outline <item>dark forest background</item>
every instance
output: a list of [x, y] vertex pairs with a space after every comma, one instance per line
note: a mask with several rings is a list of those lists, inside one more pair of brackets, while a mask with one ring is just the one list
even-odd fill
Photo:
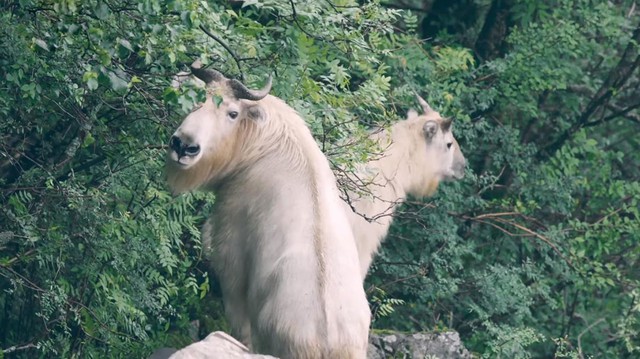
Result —
[[469, 163], [464, 180], [443, 184], [434, 198], [410, 201], [403, 208], [365, 283], [374, 315], [373, 330], [430, 331], [457, 330], [470, 351], [487, 358], [632, 358], [640, 356], [640, 78], [640, 17], [636, 1], [544, 0], [358, 0], [289, 1], [121, 0], [1, 0], [0, 5], [0, 358], [36, 357], [115, 358], [143, 357], [159, 346], [188, 344], [191, 321], [198, 320], [200, 337], [214, 330], [227, 330], [215, 278], [204, 271], [199, 243], [199, 230], [214, 198], [199, 192], [172, 198], [163, 181], [164, 148], [172, 131], [203, 93], [195, 87], [171, 88], [172, 77], [197, 58], [251, 86], [262, 84], [268, 73], [274, 76], [273, 92], [302, 113], [337, 172], [348, 171], [371, 152], [363, 140], [346, 147], [339, 144], [362, 135], [367, 128], [387, 125], [404, 117], [410, 108], [417, 108], [414, 90], [445, 116], [455, 117], [454, 132]]

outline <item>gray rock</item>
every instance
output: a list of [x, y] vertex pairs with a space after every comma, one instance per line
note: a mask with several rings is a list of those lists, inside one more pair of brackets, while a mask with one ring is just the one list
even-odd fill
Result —
[[161, 348], [154, 351], [148, 359], [167, 359], [178, 350], [174, 348]]
[[401, 333], [379, 334], [371, 333], [369, 338], [368, 359], [387, 359], [385, 358], [403, 359], [472, 359], [471, 355], [462, 344], [458, 332], [453, 332], [433, 333], [423, 333], [407, 334]]
[[[471, 359], [472, 355], [465, 349], [460, 340], [458, 333], [453, 331], [440, 333], [420, 333], [410, 334], [400, 333], [378, 334], [371, 333], [369, 338], [368, 359], [384, 359], [388, 358], [401, 359]], [[194, 343], [174, 353], [170, 352], [165, 348], [156, 351], [149, 359], [269, 359], [278, 359], [267, 355], [251, 354], [246, 346], [224, 332], [213, 332], [204, 339]]]
[[255, 354], [251, 354], [246, 346], [229, 335], [223, 332], [218, 331], [210, 334], [204, 339], [194, 343], [178, 351], [169, 357], [169, 359], [277, 359], [271, 356]]

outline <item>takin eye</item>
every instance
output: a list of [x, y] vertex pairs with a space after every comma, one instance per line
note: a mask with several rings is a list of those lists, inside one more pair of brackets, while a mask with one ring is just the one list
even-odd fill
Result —
[[447, 143], [447, 148], [450, 149], [452, 145], [452, 142], [448, 142], [450, 143]]
[[237, 118], [238, 114], [238, 112], [236, 111], [230, 111], [228, 114], [229, 117], [233, 120], [235, 120]]

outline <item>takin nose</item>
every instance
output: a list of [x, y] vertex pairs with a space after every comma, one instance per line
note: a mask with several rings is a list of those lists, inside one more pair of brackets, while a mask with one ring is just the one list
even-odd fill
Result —
[[200, 146], [197, 144], [193, 144], [182, 141], [179, 137], [174, 135], [170, 138], [169, 147], [178, 154], [178, 157], [188, 156], [193, 157], [199, 154], [200, 150]]
[[461, 179], [465, 176], [464, 175], [466, 164], [466, 160], [462, 160], [454, 164], [453, 169], [453, 177], [456, 179]]

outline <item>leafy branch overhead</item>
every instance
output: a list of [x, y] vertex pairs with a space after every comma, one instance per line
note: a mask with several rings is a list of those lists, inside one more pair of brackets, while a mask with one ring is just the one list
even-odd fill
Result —
[[[189, 80], [173, 87], [195, 59], [257, 89], [273, 74], [273, 92], [302, 115], [333, 167], [344, 193], [366, 193], [367, 177], [352, 178], [363, 162], [384, 156], [385, 145], [368, 140], [368, 135], [407, 117], [409, 109], [417, 109], [416, 92], [444, 116], [453, 118], [453, 130], [469, 166], [462, 181], [441, 184], [434, 198], [409, 198], [399, 211], [365, 282], [376, 328], [409, 331], [457, 330], [468, 348], [482, 357], [575, 357], [632, 358], [640, 352], [640, 204], [640, 49], [640, 11], [635, 1], [542, 0], [484, 1], [458, 0], [313, 1], [87, 0], [25, 0], [0, 2], [0, 305], [0, 357], [146, 357], [155, 347], [183, 345], [210, 332], [227, 329], [216, 276], [204, 264], [198, 233], [216, 198], [199, 192], [173, 197], [166, 188], [162, 168], [171, 131], [207, 94]], [[389, 217], [387, 212], [366, 218], [373, 222]], [[198, 320], [200, 332], [194, 334], [192, 322]]]

